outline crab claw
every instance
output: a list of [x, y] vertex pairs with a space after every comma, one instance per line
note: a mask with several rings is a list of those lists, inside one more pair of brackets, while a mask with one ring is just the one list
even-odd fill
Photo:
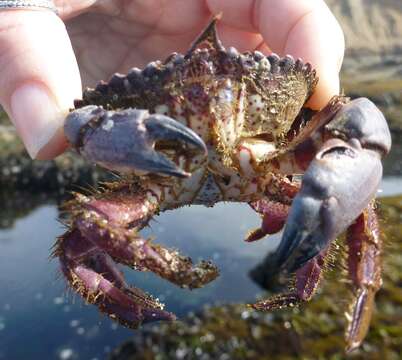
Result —
[[301, 190], [293, 202], [281, 242], [275, 253], [275, 268], [293, 272], [301, 267], [309, 260], [327, 248], [329, 244], [355, 220], [375, 195], [382, 177], [382, 170], [381, 157], [389, 151], [391, 144], [389, 129], [381, 112], [367, 99], [362, 98], [351, 102], [341, 108], [329, 124], [325, 126], [325, 137], [334, 137], [326, 141], [309, 166], [303, 177]]
[[163, 310], [163, 305], [140, 289], [129, 285], [125, 281], [123, 275], [117, 268], [112, 258], [104, 251], [95, 246], [82, 236], [78, 230], [73, 230], [64, 234], [63, 239], [60, 243], [56, 253], [60, 258], [63, 272], [74, 288], [85, 298], [88, 303], [92, 303], [98, 305], [101, 311], [111, 316], [126, 326], [132, 328], [137, 328], [140, 324], [150, 322], [161, 320], [176, 320], [175, 314]]
[[147, 172], [184, 177], [191, 176], [164, 155], [155, 150], [155, 142], [174, 141], [191, 145], [207, 154], [206, 145], [196, 133], [184, 125], [167, 116], [159, 114], [151, 114], [146, 110], [131, 109], [119, 111], [108, 111], [99, 106], [86, 106], [69, 113], [63, 130], [68, 140], [82, 155], [90, 161], [101, 165], [111, 170], [122, 172], [131, 172], [136, 171]]

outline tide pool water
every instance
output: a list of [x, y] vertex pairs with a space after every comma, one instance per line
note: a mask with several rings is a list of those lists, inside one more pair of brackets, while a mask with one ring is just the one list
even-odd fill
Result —
[[[69, 290], [59, 270], [58, 261], [50, 258], [51, 248], [56, 237], [65, 231], [57, 220], [58, 212], [54, 205], [42, 205], [14, 222], [12, 227], [0, 231], [0, 343], [0, 359], [10, 360], [29, 359], [104, 359], [111, 350], [139, 330], [128, 330], [118, 325], [99, 313], [94, 306], [85, 305], [81, 299]], [[179, 319], [190, 311], [200, 310], [207, 303], [250, 302], [263, 291], [249, 278], [248, 274], [278, 243], [280, 235], [272, 236], [256, 243], [245, 243], [243, 239], [248, 230], [258, 226], [260, 219], [246, 204], [219, 204], [212, 208], [194, 206], [164, 213], [151, 222], [151, 227], [142, 232], [144, 236], [155, 235], [157, 241], [191, 256], [193, 260], [206, 259], [212, 260], [220, 267], [221, 275], [217, 280], [201, 289], [191, 291], [178, 288], [150, 273], [142, 273], [124, 269], [129, 282], [148, 291], [166, 304], [167, 309], [176, 313]], [[379, 192], [380, 196], [402, 194], [402, 179], [398, 177], [389, 177], [384, 179]]]

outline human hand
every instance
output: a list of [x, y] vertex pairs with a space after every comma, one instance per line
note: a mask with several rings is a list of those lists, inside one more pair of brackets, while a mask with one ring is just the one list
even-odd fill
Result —
[[67, 145], [62, 132], [62, 126], [67, 112], [73, 105], [73, 100], [81, 97], [80, 69], [84, 86], [94, 85], [98, 79], [106, 79], [114, 72], [126, 72], [132, 66], [142, 67], [150, 61], [164, 58], [173, 51], [184, 52], [212, 15], [222, 12], [223, 16], [217, 27], [224, 45], [236, 47], [240, 51], [259, 50], [265, 53], [275, 52], [281, 55], [290, 54], [310, 62], [317, 70], [320, 81], [309, 105], [317, 110], [325, 105], [331, 97], [339, 92], [339, 72], [343, 58], [344, 42], [342, 30], [323, 0], [168, 0], [102, 0], [54, 0], [59, 12], [59, 17], [47, 10], [14, 10], [0, 11], [0, 103], [10, 116], [29, 153], [33, 158], [44, 159], [52, 158], [63, 152]]

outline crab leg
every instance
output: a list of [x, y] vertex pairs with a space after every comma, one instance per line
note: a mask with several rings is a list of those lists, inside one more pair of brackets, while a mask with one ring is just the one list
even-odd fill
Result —
[[248, 203], [256, 212], [262, 215], [262, 222], [261, 227], [250, 231], [245, 240], [248, 242], [259, 240], [269, 234], [274, 234], [278, 232], [283, 228], [289, 212], [291, 202], [300, 189], [300, 184], [296, 182], [291, 182], [287, 177], [277, 176], [271, 173], [272, 174], [268, 174], [268, 182], [261, 187], [265, 188], [264, 192], [265, 196], [262, 199]]
[[71, 285], [88, 303], [95, 304], [100, 308], [100, 310], [115, 318], [121, 323], [126, 326], [134, 328], [143, 323], [158, 320], [175, 320], [175, 315], [163, 310], [163, 305], [144, 292], [137, 288], [127, 285], [122, 274], [115, 265], [112, 258], [108, 254], [92, 244], [75, 229], [66, 233], [59, 242], [55, 254], [59, 256], [63, 273], [66, 277]]
[[251, 231], [247, 236], [245, 240], [247, 242], [251, 242], [262, 239], [264, 237], [269, 234], [274, 234], [280, 231], [283, 227], [287, 218], [290, 206], [276, 202], [263, 198], [263, 199], [253, 202], [249, 204], [254, 210], [262, 215], [262, 222], [261, 227]]
[[276, 295], [251, 305], [255, 310], [268, 311], [285, 307], [294, 306], [302, 302], [309, 301], [313, 296], [318, 287], [322, 274], [325, 263], [325, 252], [323, 252], [311, 259], [296, 271], [295, 288], [288, 293]]
[[381, 276], [381, 262], [382, 242], [379, 233], [378, 221], [374, 206], [374, 201], [372, 201], [367, 208], [348, 229], [347, 234], [347, 242], [349, 249], [348, 266], [354, 289], [355, 298], [351, 305], [351, 309], [348, 327], [346, 335], [347, 347], [347, 351], [351, 351], [358, 347], [364, 338], [368, 330], [374, 305], [374, 298], [382, 283]]
[[391, 138], [387, 124], [381, 112], [368, 99], [360, 98], [345, 105], [337, 112], [332, 120], [325, 127], [323, 133], [325, 141], [322, 147], [308, 167], [303, 177], [301, 190], [294, 200], [286, 224], [282, 240], [275, 254], [275, 268], [284, 269], [290, 272], [296, 271], [312, 258], [328, 248], [329, 244], [354, 221], [374, 197], [378, 188], [382, 174], [381, 157], [388, 153], [391, 143]]
[[63, 272], [74, 289], [85, 297], [88, 302], [95, 304], [103, 311], [116, 318], [126, 326], [137, 327], [141, 322], [175, 318], [172, 314], [162, 311], [162, 305], [140, 290], [128, 286], [114, 263], [121, 263], [141, 271], [149, 270], [182, 287], [197, 288], [215, 279], [218, 274], [216, 267], [204, 261], [194, 267], [190, 258], [180, 255], [177, 251], [164, 248], [142, 238], [137, 232], [145, 226], [158, 208], [159, 198], [152, 190], [142, 191], [134, 185], [121, 185], [117, 188], [110, 184], [111, 188], [100, 194], [90, 197], [79, 195], [65, 206], [72, 215], [71, 230], [61, 237], [56, 246], [55, 255], [59, 256], [62, 266]]
[[137, 232], [146, 225], [156, 210], [159, 200], [155, 194], [149, 191], [145, 193], [147, 195], [138, 194], [133, 190], [134, 194], [123, 190], [117, 193], [111, 193], [112, 197], [86, 200], [81, 200], [82, 215], [75, 218], [75, 224], [84, 237], [104, 250], [116, 261], [138, 270], [149, 270], [169, 281], [183, 287], [198, 288], [213, 280], [217, 276], [216, 268], [209, 263], [204, 261], [193, 268], [190, 258], [179, 255], [178, 251], [166, 249], [159, 245], [155, 245], [151, 241], [143, 239]]

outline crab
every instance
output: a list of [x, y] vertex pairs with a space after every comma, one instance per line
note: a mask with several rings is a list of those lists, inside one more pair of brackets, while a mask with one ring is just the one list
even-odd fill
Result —
[[316, 291], [337, 237], [346, 230], [347, 262], [354, 298], [351, 305], [346, 333], [347, 350], [358, 348], [367, 333], [376, 293], [381, 285], [381, 242], [374, 200], [382, 175], [382, 158], [390, 151], [391, 139], [386, 120], [373, 103], [364, 98], [352, 100], [336, 95], [321, 111], [313, 111], [305, 106], [319, 79], [311, 65], [291, 56], [265, 55], [257, 51], [240, 53], [234, 48], [225, 49], [218, 37], [214, 17], [185, 55], [173, 53], [164, 61], [151, 62], [142, 70], [134, 68], [126, 75], [116, 74], [107, 82], [102, 81], [93, 89], [86, 89], [66, 119], [64, 132], [72, 147], [87, 160], [111, 170], [119, 176], [117, 181], [102, 184], [100, 189], [88, 195], [75, 193], [73, 199], [63, 205], [68, 214], [67, 230], [55, 244], [55, 254], [60, 260], [62, 272], [73, 289], [112, 318], [127, 327], [137, 328], [140, 324], [158, 320], [175, 320], [175, 315], [165, 310], [163, 304], [149, 294], [127, 283], [116, 262], [138, 271], [150, 271], [180, 287], [199, 288], [218, 277], [218, 268], [207, 260], [194, 265], [191, 259], [141, 236], [140, 231], [157, 213], [193, 204], [211, 206], [222, 201], [248, 203], [262, 218], [262, 226], [247, 235], [246, 241], [254, 241], [284, 229], [281, 242], [271, 257], [273, 271], [295, 277], [289, 291], [250, 305], [256, 309], [266, 311], [309, 301]]

